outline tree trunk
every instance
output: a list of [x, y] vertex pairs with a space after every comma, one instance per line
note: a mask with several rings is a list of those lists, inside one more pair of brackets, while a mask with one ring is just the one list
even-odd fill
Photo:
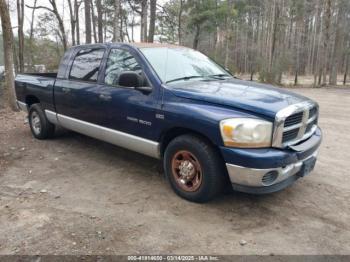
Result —
[[77, 0], [74, 0], [74, 11], [76, 23], [76, 39], [77, 45], [80, 45], [80, 25], [79, 12], [80, 4], [78, 4]]
[[344, 34], [343, 29], [344, 12], [345, 8], [342, 6], [340, 2], [338, 4], [338, 15], [336, 25], [336, 33], [335, 40], [333, 50], [333, 57], [331, 65], [330, 84], [331, 85], [337, 85], [337, 76], [339, 64], [340, 54], [341, 56], [343, 38]]
[[300, 51], [302, 44], [302, 28], [304, 23], [303, 19], [303, 15], [299, 13], [296, 18], [295, 37], [294, 36], [295, 42], [295, 64], [294, 71], [295, 69], [294, 84], [295, 86], [298, 85], [298, 78], [300, 70], [301, 62], [300, 63], [301, 57], [301, 51]]
[[182, 20], [183, 4], [184, 0], [180, 0], [179, 12], [178, 17], [178, 40], [180, 46], [182, 43]]
[[19, 71], [19, 69], [18, 56], [16, 48], [15, 42], [13, 42], [14, 47], [13, 48], [13, 52], [14, 66], [15, 76]]
[[323, 52], [324, 57], [323, 70], [323, 74], [322, 85], [326, 85], [327, 83], [328, 63], [328, 57], [330, 37], [330, 33], [331, 13], [331, 0], [326, 0], [325, 15], [325, 29], [324, 27], [325, 35], [323, 44], [324, 54]]
[[31, 71], [34, 71], [34, 53], [33, 51], [34, 43], [33, 41], [34, 31], [35, 9], [36, 11], [37, 0], [34, 0], [34, 9], [33, 7], [31, 15], [30, 30], [29, 40], [30, 48], [30, 63]]
[[[128, 35], [128, 15], [125, 11], [125, 13], [121, 13], [121, 18], [119, 22], [120, 22], [119, 25], [119, 31], [120, 41], [123, 42], [124, 42], [124, 35]], [[124, 31], [124, 23], [125, 25], [125, 34]]]
[[53, 12], [56, 17], [56, 18], [58, 21], [59, 27], [62, 37], [62, 43], [65, 51], [66, 49], [67, 51], [67, 39], [64, 26], [64, 23], [61, 16], [60, 15], [57, 8], [56, 1], [57, 0], [49, 0], [50, 4], [51, 2], [52, 9], [51, 11]]
[[135, 19], [135, 15], [133, 10], [132, 9], [132, 14], [131, 29], [131, 41], [134, 42], [135, 42], [134, 37], [134, 33]]
[[196, 28], [196, 29], [193, 42], [193, 49], [197, 50], [199, 42], [200, 31], [200, 27], [197, 23]]
[[16, 98], [14, 86], [14, 77], [13, 70], [14, 66], [13, 59], [14, 58], [13, 51], [14, 46], [13, 43], [13, 36], [10, 15], [5, 0], [0, 0], [0, 12], [2, 28], [4, 53], [5, 73], [4, 96], [7, 105], [14, 111], [18, 111], [18, 108], [16, 104]]
[[72, 44], [73, 46], [76, 45], [75, 38], [75, 28], [76, 28], [75, 24], [76, 24], [74, 8], [73, 7], [71, 0], [68, 0], [68, 2], [70, 17], [71, 32]]
[[103, 41], [103, 14], [102, 9], [101, 0], [96, 0], [97, 18], [98, 36], [98, 42], [102, 43]]
[[114, 10], [113, 27], [113, 42], [119, 42], [120, 40], [119, 20], [120, 16], [120, 0], [114, 0]]
[[150, 21], [149, 25], [148, 42], [149, 42], [153, 43], [154, 39], [155, 28], [156, 14], [156, 10], [157, 0], [150, 0]]
[[[127, 29], [127, 26], [125, 26], [125, 33], [124, 32], [123, 29], [122, 25], [121, 27], [120, 25], [121, 31], [120, 33], [123, 38], [122, 39], [123, 43], [124, 41], [124, 34], [126, 34], [125, 35], [127, 39], [128, 42], [130, 43], [131, 40]], [[121, 17], [123, 18], [121, 22], [125, 21], [124, 22], [125, 25], [129, 24], [127, 22], [128, 16], [129, 15], [125, 14]]]
[[322, 5], [321, 1], [323, 0], [318, 0], [316, 10], [317, 8], [317, 14], [315, 22], [316, 30], [316, 31], [315, 35], [319, 34], [318, 35], [316, 52], [314, 60], [314, 65], [315, 63], [314, 70], [314, 85], [315, 87], [319, 85], [320, 85], [320, 75], [322, 72], [322, 57], [321, 59], [322, 53], [321, 48], [322, 38], [322, 34], [319, 32], [322, 32], [323, 28], [323, 22], [321, 14], [322, 10]]
[[91, 28], [91, 14], [90, 9], [91, 11], [90, 4], [90, 0], [84, 0], [85, 18], [85, 42], [88, 44], [92, 42], [91, 33], [92, 33]]
[[19, 68], [19, 72], [22, 73], [24, 72], [24, 35], [23, 30], [24, 10], [24, 0], [17, 0], [17, 8], [18, 28], [18, 42], [19, 40], [18, 49]]
[[[106, 39], [107, 37], [107, 26], [103, 27], [103, 39]], [[107, 12], [106, 12], [102, 15], [104, 16], [104, 20], [107, 21]]]
[[298, 67], [295, 71], [294, 84], [294, 86], [298, 85]]
[[272, 32], [270, 49], [269, 60], [269, 72], [271, 75], [272, 71], [272, 68], [274, 60], [276, 43], [277, 33], [277, 25], [278, 13], [278, 8], [276, 0], [274, 0], [273, 13], [273, 19], [272, 28], [273, 26]]
[[96, 27], [97, 22], [96, 24], [96, 18], [94, 9], [94, 5], [93, 0], [91, 0], [90, 4], [91, 10], [92, 23], [92, 27], [94, 42], [97, 43], [98, 41]]
[[148, 5], [148, 0], [142, 0], [141, 5], [141, 28], [140, 30], [141, 42], [146, 42], [147, 40], [147, 23]]
[[314, 75], [314, 86], [316, 86], [317, 82], [317, 80], [316, 82], [317, 77], [319, 62], [319, 48], [320, 36], [319, 32], [321, 23], [321, 19], [320, 15], [321, 13], [320, 0], [318, 0], [316, 3], [316, 14], [314, 26], [315, 27], [314, 32], [313, 50], [312, 63], [312, 72]]
[[31, 16], [30, 29], [30, 35], [29, 37], [31, 41], [33, 40], [34, 28], [35, 12], [37, 4], [37, 0], [34, 0], [33, 8], [34, 7], [32, 10]]
[[346, 85], [347, 80], [347, 76], [349, 67], [349, 54], [346, 55], [345, 67], [344, 74], [343, 85]]
[[231, 34], [231, 29], [229, 29], [226, 31], [225, 48], [225, 59], [224, 64], [225, 68], [228, 68], [229, 66], [229, 54], [230, 52], [229, 47], [229, 43], [230, 43], [232, 39]]

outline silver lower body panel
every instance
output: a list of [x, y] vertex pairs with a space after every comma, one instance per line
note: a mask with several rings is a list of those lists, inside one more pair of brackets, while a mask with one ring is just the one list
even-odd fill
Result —
[[159, 143], [155, 141], [153, 141], [112, 129], [101, 126], [77, 119], [62, 115], [45, 109], [46, 118], [52, 123], [61, 126], [65, 128], [88, 136], [110, 143], [136, 152], [156, 158], [160, 158]]
[[[296, 175], [301, 169], [304, 161], [312, 157], [317, 157], [317, 150], [314, 154], [304, 159], [292, 164], [283, 167], [264, 169], [257, 169], [244, 167], [231, 164], [227, 163], [226, 165], [230, 180], [232, 184], [244, 186], [255, 187], [268, 187], [282, 182]], [[275, 174], [275, 180], [267, 182], [263, 179], [265, 175], [272, 172]]]
[[17, 104], [20, 110], [27, 112], [28, 112], [28, 107], [26, 103], [22, 102], [17, 100]]
[[51, 124], [59, 125], [58, 118], [56, 113], [48, 110], [45, 110], [45, 114], [49, 122], [53, 123]]

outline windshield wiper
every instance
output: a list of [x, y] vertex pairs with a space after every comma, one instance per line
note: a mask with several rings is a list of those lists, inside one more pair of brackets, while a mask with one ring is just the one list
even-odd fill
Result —
[[223, 78], [221, 77], [229, 77], [229, 78], [233, 77], [227, 74], [215, 74], [213, 75], [208, 75], [208, 77], [213, 77], [217, 78], [217, 77], [221, 79]]
[[173, 79], [165, 82], [168, 83], [182, 80], [189, 80], [195, 78], [205, 78], [205, 76], [201, 76], [197, 75], [198, 76], [190, 76], [182, 77], [174, 79]]

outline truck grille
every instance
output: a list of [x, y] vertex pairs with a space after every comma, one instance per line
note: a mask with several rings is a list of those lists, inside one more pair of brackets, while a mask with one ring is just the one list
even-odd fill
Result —
[[314, 132], [316, 130], [318, 117], [318, 105], [308, 101], [303, 103], [302, 103], [291, 106], [285, 110], [281, 110], [276, 116], [274, 133], [273, 140], [273, 146], [278, 147], [283, 147], [295, 144], [311, 136]]
[[292, 129], [294, 130], [285, 131], [283, 134], [282, 142], [285, 143], [292, 140], [296, 139], [298, 135], [299, 131], [299, 129]]
[[301, 112], [290, 116], [286, 118], [284, 126], [287, 127], [292, 126], [294, 125], [302, 122], [303, 114], [303, 112]]

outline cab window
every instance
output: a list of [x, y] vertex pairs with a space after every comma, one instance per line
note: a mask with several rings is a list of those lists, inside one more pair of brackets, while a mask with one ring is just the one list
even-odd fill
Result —
[[143, 76], [142, 69], [140, 65], [132, 54], [128, 50], [118, 49], [114, 48], [113, 50], [112, 48], [108, 57], [106, 67], [105, 73], [105, 77], [104, 81], [106, 85], [119, 86], [119, 77], [121, 73], [128, 71], [136, 72], [138, 74], [142, 77]]
[[85, 49], [78, 52], [74, 59], [72, 67], [69, 76], [70, 79], [91, 82], [97, 82], [98, 75], [100, 68], [101, 63], [103, 56], [105, 50], [100, 48], [101, 49]]

